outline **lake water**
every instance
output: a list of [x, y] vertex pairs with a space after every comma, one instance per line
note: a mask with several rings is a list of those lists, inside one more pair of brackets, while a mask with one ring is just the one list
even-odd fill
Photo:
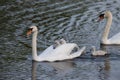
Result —
[[[120, 21], [119, 23], [120, 17], [120, 1], [118, 0], [6, 0], [1, 0], [0, 3], [0, 59], [0, 80], [119, 80], [120, 78], [120, 46], [101, 46], [100, 43], [101, 38], [103, 30], [104, 30], [105, 20], [101, 22], [96, 22], [97, 18], [100, 13], [101, 12], [105, 10], [109, 10], [112, 12], [113, 16], [113, 21], [109, 37], [110, 37], [116, 34], [120, 29]], [[32, 25], [34, 25], [38, 26], [39, 30], [38, 37], [38, 50], [39, 54], [45, 49], [49, 46], [53, 44], [54, 40], [58, 39], [63, 38], [67, 40], [67, 42], [72, 42], [76, 43], [80, 46], [78, 47], [86, 46], [87, 48], [85, 54], [84, 53], [81, 57], [71, 60], [67, 60], [59, 62], [51, 62], [53, 63], [45, 62], [38, 62], [32, 61], [31, 52], [31, 36], [30, 38], [26, 38], [26, 32], [27, 28]], [[103, 49], [107, 51], [110, 55], [101, 57], [92, 57], [90, 52], [91, 46], [96, 46], [97, 49]]]

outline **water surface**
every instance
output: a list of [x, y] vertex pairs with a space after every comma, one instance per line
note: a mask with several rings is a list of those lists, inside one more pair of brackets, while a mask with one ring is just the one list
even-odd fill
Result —
[[[110, 37], [116, 34], [120, 29], [120, 25], [119, 21], [120, 17], [120, 13], [119, 11], [120, 9], [119, 4], [120, 6], [120, 1], [118, 0], [111, 0], [113, 1], [107, 0], [72, 0], [34, 0], [36, 1], [30, 0], [11, 0], [13, 1], [7, 0], [9, 1], [0, 1], [0, 25], [1, 23], [0, 30], [0, 65], [0, 80], [55, 80], [108, 80], [119, 80], [120, 76], [119, 77], [120, 72], [119, 68], [120, 64], [120, 46], [101, 46], [100, 43], [101, 38], [103, 30], [104, 30], [105, 20], [100, 23], [96, 22], [97, 16], [98, 18], [99, 13], [105, 10], [109, 10], [112, 12], [113, 16], [113, 21], [109, 37]], [[26, 30], [30, 25], [34, 25], [38, 26], [39, 30], [38, 37], [38, 52], [40, 53], [49, 46], [53, 44], [54, 40], [62, 38], [66, 38], [67, 42], [72, 42], [77, 43], [80, 47], [85, 46], [87, 47], [86, 52], [84, 55], [76, 59], [59, 62], [51, 62], [53, 63], [45, 62], [36, 62], [32, 61], [31, 54], [31, 36], [29, 39], [25, 37]], [[110, 55], [109, 56], [97, 57], [93, 57], [89, 55], [91, 54], [90, 50], [93, 45], [98, 49], [102, 49], [107, 51]]]

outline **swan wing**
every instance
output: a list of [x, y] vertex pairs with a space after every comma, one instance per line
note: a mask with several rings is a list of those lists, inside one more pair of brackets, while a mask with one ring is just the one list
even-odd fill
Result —
[[[73, 48], [77, 46], [77, 44], [73, 43], [66, 43], [68, 44], [63, 44], [58, 47], [55, 49], [53, 49], [53, 46], [48, 47], [45, 51], [42, 51], [44, 52], [40, 54], [39, 57], [40, 58], [44, 60], [45, 61], [51, 61], [64, 60], [70, 58], [70, 55], [72, 58], [73, 54], [71, 56], [70, 54], [73, 49]], [[78, 55], [76, 52], [77, 56], [78, 56]], [[75, 58], [75, 53], [74, 56]], [[79, 52], [80, 52], [80, 51], [79, 50]], [[80, 54], [79, 53], [79, 55], [80, 55]]]
[[95, 51], [95, 52], [91, 54], [94, 56], [102, 56], [106, 54], [108, 52], [100, 50], [99, 51]]
[[54, 51], [53, 46], [52, 44], [51, 46], [50, 46], [42, 52], [39, 56], [44, 57], [48, 55], [50, 55], [50, 53]]
[[83, 52], [84, 54], [84, 52], [86, 48], [87, 47], [82, 47], [81, 49], [74, 53], [70, 55], [69, 55], [67, 59], [72, 59], [78, 57], [82, 55]]
[[118, 33], [109, 39], [108, 38], [109, 43], [114, 44], [120, 44], [120, 32]]
[[[69, 53], [68, 51], [68, 55], [64, 54], [66, 55], [57, 55], [55, 56], [59, 56], [53, 59], [50, 60], [55, 61], [59, 61], [63, 60], [72, 59], [78, 57], [83, 53], [86, 48], [87, 47], [82, 47], [81, 49], [76, 52], [75, 52], [71, 54], [70, 54], [72, 50], [71, 49]], [[60, 52], [60, 54], [61, 54], [61, 53]]]
[[[69, 55], [72, 50], [76, 47], [77, 47], [77, 44], [73, 43], [66, 43], [68, 44], [64, 44], [60, 46], [53, 51], [53, 54], [57, 55], [61, 56], [59, 55], [63, 56], [63, 55], [66, 56], [64, 55]], [[60, 53], [61, 54], [59, 54], [59, 53]]]

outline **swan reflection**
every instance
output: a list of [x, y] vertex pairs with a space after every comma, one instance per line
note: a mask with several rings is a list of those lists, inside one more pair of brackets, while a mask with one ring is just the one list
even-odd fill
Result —
[[[110, 70], [111, 69], [110, 65], [110, 61], [109, 57], [111, 56], [106, 56], [104, 62], [104, 64], [103, 65], [99, 64], [96, 66], [98, 66], [98, 70], [99, 74], [98, 76], [100, 80], [109, 80]], [[105, 51], [107, 51], [107, 46], [102, 45], [100, 48]]]
[[[41, 67], [38, 68], [44, 68], [44, 69], [47, 69], [47, 71], [49, 71], [49, 69], [52, 69], [52, 71], [56, 72], [57, 74], [56, 75], [58, 75], [58, 76], [64, 76], [66, 73], [70, 73], [74, 68], [77, 65], [74, 62], [71, 61], [65, 61], [65, 62], [52, 62], [52, 63], [49, 63], [49, 62], [41, 62], [41, 63], [39, 63], [35, 61], [32, 61], [32, 80], [36, 80], [36, 77], [37, 77], [37, 66], [39, 66], [38, 64], [40, 64]], [[48, 67], [48, 68], [45, 68], [45, 67]], [[49, 68], [49, 69], [48, 68]]]
[[99, 72], [98, 76], [100, 80], [109, 80], [110, 70], [110, 63], [108, 58], [107, 57], [103, 65], [100, 65], [99, 63], [98, 68], [98, 72]]
[[32, 60], [32, 79], [30, 80], [36, 80], [36, 72], [37, 66], [37, 62]]

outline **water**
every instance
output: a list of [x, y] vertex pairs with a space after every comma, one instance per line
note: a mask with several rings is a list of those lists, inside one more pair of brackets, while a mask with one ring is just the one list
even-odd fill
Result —
[[[119, 0], [84, 0], [34, 0], [36, 1], [30, 0], [10, 0], [6, 1], [0, 1], [0, 41], [0, 80], [55, 80], [119, 80], [120, 76], [119, 77], [120, 72], [119, 68], [120, 64], [120, 46], [100, 46], [100, 41], [103, 29], [104, 29], [105, 21], [104, 21], [100, 23], [96, 22], [97, 16], [98, 18], [99, 13], [105, 10], [109, 10], [112, 11], [113, 17], [113, 21], [112, 26], [110, 32], [110, 37], [119, 32], [120, 26], [119, 27], [120, 11], [119, 13], [120, 7], [119, 8], [120, 3]], [[80, 47], [85, 46], [87, 47], [86, 52], [84, 55], [76, 59], [59, 62], [55, 62], [51, 63], [47, 62], [36, 62], [32, 61], [31, 54], [31, 38], [26, 38], [25, 35], [26, 29], [31, 25], [37, 25], [39, 29], [38, 44], [38, 52], [40, 53], [45, 49], [52, 44], [54, 40], [62, 38], [65, 38], [68, 42], [72, 42], [77, 43]], [[91, 57], [90, 54], [91, 54], [90, 50], [93, 45], [98, 49], [103, 49], [107, 51], [110, 55], [109, 56], [99, 57]]]

